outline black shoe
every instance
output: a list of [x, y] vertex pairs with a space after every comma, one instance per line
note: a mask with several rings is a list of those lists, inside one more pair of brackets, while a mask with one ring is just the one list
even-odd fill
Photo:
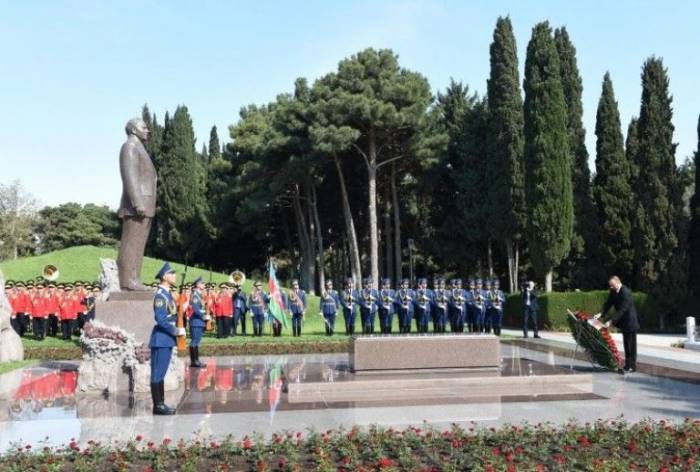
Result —
[[170, 406], [165, 405], [164, 400], [165, 400], [164, 381], [161, 381], [159, 384], [160, 398], [163, 404], [163, 406], [165, 410], [170, 412], [169, 415], [174, 415], [176, 412], [176, 408], [168, 407]]
[[535, 333], [534, 338], [539, 339], [541, 339], [539, 335], [537, 333], [536, 335]]
[[175, 410], [168, 407], [164, 404], [164, 383], [163, 382], [159, 383], [151, 383], [151, 391], [153, 403], [153, 415], [171, 415], [175, 414]]
[[198, 346], [194, 348], [195, 354], [195, 367], [200, 368], [204, 368], [208, 365], [207, 364], [200, 362], [199, 355], [199, 346]]

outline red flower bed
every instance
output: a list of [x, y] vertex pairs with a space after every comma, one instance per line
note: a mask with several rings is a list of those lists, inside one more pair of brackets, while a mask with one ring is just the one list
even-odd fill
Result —
[[648, 420], [632, 425], [618, 419], [582, 425], [570, 421], [567, 425], [537, 424], [508, 425], [500, 428], [467, 429], [454, 425], [448, 431], [423, 430], [411, 427], [403, 431], [376, 427], [333, 430], [304, 434], [288, 432], [274, 434], [268, 440], [258, 435], [239, 439], [176, 441], [153, 439], [144, 444], [142, 436], [125, 443], [102, 444], [93, 440], [80, 446], [74, 440], [60, 448], [34, 447], [20, 443], [0, 456], [0, 471], [112, 471], [185, 470], [238, 471], [247, 470], [270, 471], [439, 471], [443, 470], [518, 471], [557, 471], [580, 470], [622, 471], [635, 470], [658, 471], [662, 470], [695, 471], [700, 453], [700, 420], [675, 423]]
[[569, 316], [569, 322], [574, 338], [580, 346], [586, 350], [586, 351], [594, 361], [603, 367], [615, 370], [619, 369], [622, 365], [622, 358], [612, 337], [608, 328], [601, 324], [589, 313], [582, 311], [578, 311]]

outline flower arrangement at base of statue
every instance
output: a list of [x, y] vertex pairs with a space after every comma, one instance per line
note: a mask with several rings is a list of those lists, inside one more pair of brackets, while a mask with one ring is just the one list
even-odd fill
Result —
[[600, 366], [614, 370], [620, 369], [623, 363], [622, 358], [612, 337], [608, 328], [591, 314], [583, 311], [573, 312], [569, 311], [568, 321], [574, 338], [581, 347], [585, 349], [592, 359]]

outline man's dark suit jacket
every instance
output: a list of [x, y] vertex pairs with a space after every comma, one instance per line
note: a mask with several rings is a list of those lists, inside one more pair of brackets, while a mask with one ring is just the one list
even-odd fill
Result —
[[610, 320], [612, 324], [623, 332], [633, 333], [638, 331], [640, 327], [631, 292], [627, 287], [623, 285], [618, 292], [611, 291], [609, 296], [604, 305], [601, 312], [604, 318], [611, 306], [615, 308], [615, 313]]
[[[537, 296], [537, 293], [534, 289], [530, 291], [530, 306], [532, 310], [538, 312], [539, 308]], [[522, 299], [523, 309], [527, 308], [526, 307], [527, 291], [523, 289], [521, 293], [522, 293]]]

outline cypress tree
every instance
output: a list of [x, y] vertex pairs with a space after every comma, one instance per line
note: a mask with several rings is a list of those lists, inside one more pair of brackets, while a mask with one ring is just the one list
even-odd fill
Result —
[[527, 51], [525, 70], [524, 134], [525, 190], [528, 211], [527, 232], [531, 259], [536, 273], [545, 277], [545, 289], [551, 292], [553, 270], [569, 252], [573, 227], [573, 201], [570, 157], [567, 130], [567, 113], [560, 73], [558, 56], [549, 23], [544, 21], [534, 27]]
[[510, 19], [499, 17], [494, 32], [490, 50], [490, 76], [487, 86], [489, 116], [487, 146], [488, 204], [489, 209], [488, 226], [491, 238], [505, 243], [508, 260], [510, 292], [517, 290], [519, 241], [525, 229], [525, 209], [523, 151], [523, 104], [520, 89], [516, 44]]
[[699, 117], [697, 130], [698, 134], [698, 147], [694, 157], [695, 174], [694, 185], [694, 193], [690, 202], [690, 223], [688, 243], [689, 261], [689, 290], [692, 295], [700, 295], [700, 117]]
[[221, 156], [221, 146], [220, 144], [216, 126], [212, 126], [210, 133], [209, 146], [209, 161], [220, 158]]
[[663, 278], [669, 269], [673, 253], [678, 244], [675, 228], [677, 212], [672, 196], [676, 172], [675, 157], [675, 145], [672, 140], [673, 136], [672, 111], [667, 72], [660, 58], [651, 57], [644, 64], [642, 74], [642, 99], [638, 127], [639, 146], [636, 158], [639, 173], [635, 182], [636, 197], [639, 204], [637, 208], [635, 235], [635, 261], [638, 271], [639, 288], [656, 294], [663, 283]]
[[560, 277], [564, 279], [568, 285], [588, 285], [592, 281], [587, 281], [585, 271], [588, 262], [586, 242], [591, 242], [594, 229], [595, 213], [592, 201], [590, 169], [588, 163], [589, 156], [585, 144], [585, 131], [582, 120], [583, 111], [582, 98], [582, 81], [577, 65], [576, 50], [565, 27], [555, 30], [554, 38], [559, 58], [561, 79], [567, 110], [567, 125], [572, 174], [572, 187], [574, 191], [574, 229], [571, 244], [571, 250], [560, 268]]
[[624, 280], [628, 280], [632, 274], [633, 254], [631, 235], [632, 226], [630, 219], [633, 199], [630, 183], [631, 167], [624, 152], [620, 118], [612, 82], [607, 72], [603, 80], [601, 96], [599, 100], [596, 118], [596, 172], [592, 190], [597, 212], [596, 260], [607, 275], [617, 274]]
[[638, 122], [638, 118], [633, 116], [628, 126], [625, 145], [625, 153], [626, 159], [630, 167], [630, 184], [634, 193], [636, 186], [636, 182], [639, 175], [639, 168], [637, 160], [639, 153]]
[[179, 260], [184, 258], [192, 261], [196, 256], [197, 251], [202, 248], [208, 228], [206, 217], [204, 197], [204, 168], [195, 148], [195, 141], [191, 118], [185, 106], [178, 106], [164, 133], [158, 171], [160, 180], [159, 185], [158, 244], [163, 256]]

